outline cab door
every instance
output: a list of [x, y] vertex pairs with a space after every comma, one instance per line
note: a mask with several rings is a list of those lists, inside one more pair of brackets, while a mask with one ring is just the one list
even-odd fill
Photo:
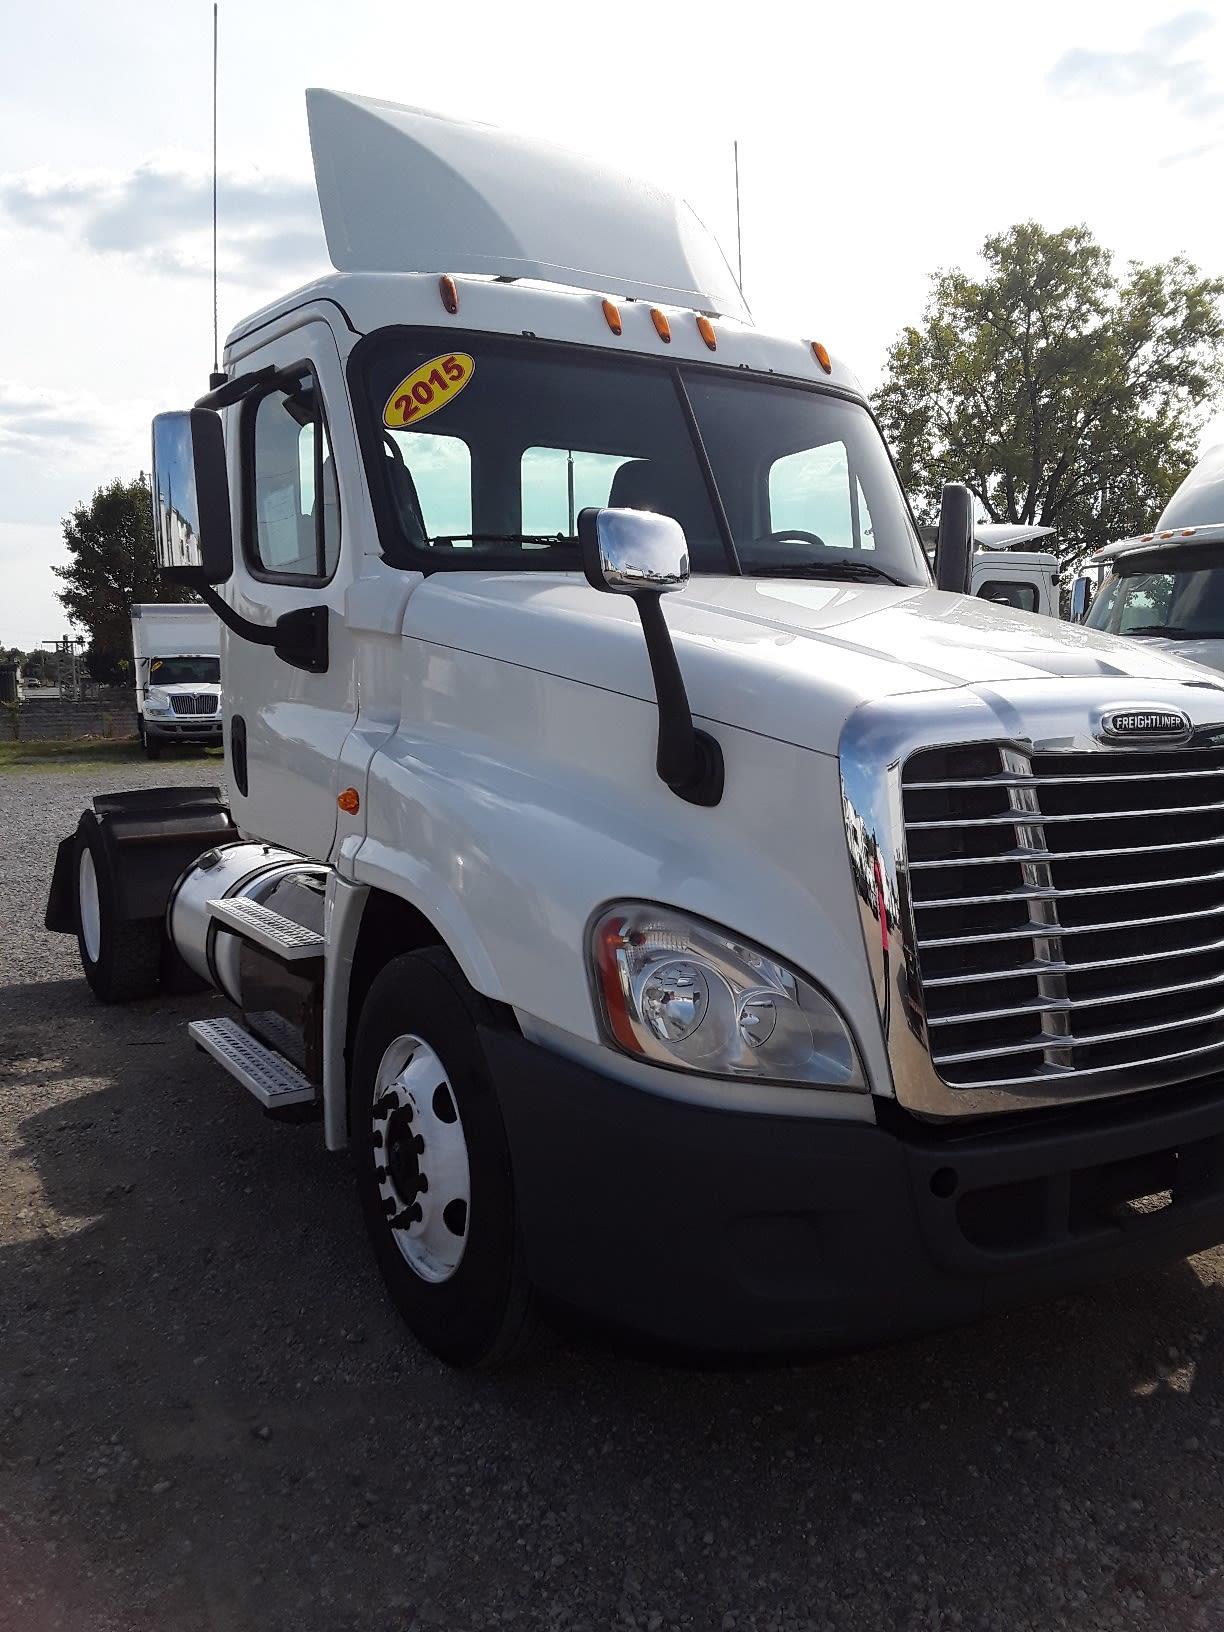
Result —
[[299, 318], [231, 364], [234, 375], [274, 367], [275, 374], [228, 412], [227, 453], [234, 506], [235, 570], [225, 596], [243, 617], [267, 628], [286, 612], [315, 607], [326, 620], [327, 662], [324, 672], [312, 672], [227, 629], [222, 630], [227, 764], [234, 818], [242, 831], [324, 860], [329, 856], [336, 830], [341, 751], [357, 713], [355, 664], [344, 617], [345, 595], [353, 576], [354, 543], [345, 537], [342, 470], [357, 468], [357, 450], [336, 342], [326, 322]]

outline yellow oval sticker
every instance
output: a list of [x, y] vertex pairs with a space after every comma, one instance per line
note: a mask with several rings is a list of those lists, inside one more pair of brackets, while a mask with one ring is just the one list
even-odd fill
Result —
[[405, 429], [433, 414], [443, 407], [468, 384], [474, 372], [474, 361], [469, 354], [455, 352], [433, 358], [423, 363], [396, 386], [387, 401], [383, 416], [385, 426], [392, 429]]

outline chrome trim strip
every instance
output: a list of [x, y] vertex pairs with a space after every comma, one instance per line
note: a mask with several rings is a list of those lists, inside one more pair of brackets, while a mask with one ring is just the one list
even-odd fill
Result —
[[[1113, 992], [1108, 995], [1076, 998], [1068, 997], [981, 1010], [974, 1010], [948, 1015], [928, 1016], [928, 1027], [958, 1024], [973, 1024], [993, 1019], [1005, 1019], [1030, 1013], [1043, 1013], [1055, 1007], [1066, 1012], [1091, 1008], [1100, 1008], [1190, 991], [1204, 990], [1224, 985], [1224, 972], [1205, 980], [1185, 981], [1165, 986]], [[1030, 974], [1075, 972], [1077, 965], [1051, 963], [1034, 969]]]
[[[1074, 926], [1062, 926], [1061, 933], [1063, 937], [1076, 934], [1107, 933], [1165, 923], [1179, 923], [1224, 916], [1224, 903], [1220, 906], [1187, 913], [1108, 921]], [[1030, 937], [1028, 925], [1011, 929], [977, 933], [973, 935], [920, 939], [915, 943], [919, 949], [932, 949]], [[1187, 955], [1195, 949], [1186, 948]]]
[[[1195, 947], [1176, 947], [1123, 957], [1063, 963], [1059, 967], [1068, 972], [1091, 971], [1146, 963], [1153, 960], [1172, 959], [1224, 952], [1224, 941], [1214, 941]], [[923, 983], [926, 989], [1031, 977], [1050, 966], [1034, 961], [1027, 965], [998, 970], [973, 971], [947, 976], [928, 976]], [[1027, 937], [1027, 928], [1010, 933]], [[1064, 928], [1059, 932], [1064, 936], [1069, 932]], [[1144, 926], [1152, 920], [1140, 920]]]
[[[1224, 800], [1202, 805], [1176, 805], [1127, 811], [1108, 811], [1081, 813], [1043, 814], [1043, 823], [1090, 822], [1101, 820], [1118, 820], [1152, 818], [1175, 814], [1224, 812]], [[1001, 825], [1014, 825], [1014, 815], [997, 814], [984, 817], [934, 821], [912, 821], [906, 824], [909, 831], [983, 827]], [[1034, 789], [1043, 785], [1039, 782], [1009, 782], [1006, 786]]]
[[[949, 907], [1015, 902], [1046, 899], [1062, 899], [1157, 890], [1224, 880], [1224, 871], [1202, 875], [1187, 875], [1168, 879], [1064, 888], [1046, 886], [1018, 889], [1007, 893], [918, 900], [913, 904], [916, 911]], [[1183, 915], [1175, 915], [1174, 922]]]
[[[1067, 1030], [1060, 1033], [1057, 1041], [1067, 1047], [1086, 1047], [1198, 1025], [1214, 1024], [1224, 1019], [1224, 1006], [1200, 1015], [1180, 1017], [1174, 1020], [1082, 1036], [1071, 1036]], [[979, 1050], [960, 1051], [934, 1056], [940, 1065], [952, 1065], [977, 1060], [1009, 1057], [1048, 1049], [1052, 1039], [1043, 1033], [1037, 1038], [1020, 1043]]]
[[906, 784], [911, 791], [941, 791], [948, 789], [995, 788], [1013, 785], [1033, 786], [1114, 783], [1124, 783], [1129, 781], [1176, 780], [1207, 777], [1224, 777], [1224, 767], [1215, 769], [1199, 770], [1157, 771], [1138, 773], [1124, 773], [1114, 776], [1084, 774], [1078, 775], [1016, 777], [1001, 775], [984, 778], [953, 779], [943, 782], [931, 782], [917, 781]]
[[[1025, 861], [1037, 854], [1046, 855], [1053, 861], [1105, 858], [1130, 855], [1157, 854], [1214, 847], [1224, 844], [1224, 835], [1212, 838], [1167, 844], [1130, 846], [1089, 849], [1036, 851], [1018, 848], [1010, 851], [981, 856], [974, 855], [936, 860], [913, 861], [909, 863], [910, 871], [983, 865], [994, 865]], [[920, 901], [915, 904], [920, 907], [927, 903]], [[1043, 827], [1048, 819], [1043, 817]]]
[[[1121, 771], [1128, 756], [1155, 744], [1106, 745], [1093, 735], [1096, 709], [1125, 707], [1125, 689], [1139, 696], [1140, 685], [1110, 673], [1077, 678], [1005, 682], [977, 688], [962, 686], [867, 702], [848, 717], [839, 744], [844, 815], [861, 925], [897, 1100], [917, 1115], [938, 1120], [1070, 1103], [1158, 1087], [1202, 1073], [1207, 1055], [1224, 1061], [1224, 1045], [1214, 1044], [1091, 1069], [1057, 1067], [1058, 1056], [1070, 1058], [1071, 1040], [1064, 1007], [1066, 960], [1058, 943], [1067, 936], [1224, 918], [1224, 906], [1063, 927], [1049, 911], [1057, 899], [1173, 889], [1224, 881], [1224, 872], [1055, 891], [1043, 876], [1060, 857], [1049, 852], [1041, 811], [1018, 797], [1048, 784], [1213, 776], [1224, 780], [1224, 768], [1194, 767], [1196, 747], [1224, 748], [1224, 684], [1214, 680], [1143, 682], [1142, 703], [1185, 709], [1196, 733], [1185, 747], [1161, 747], [1164, 754], [1185, 754], [1187, 771]], [[991, 787], [1008, 789], [1027, 852], [1019, 861], [1029, 876], [1022, 891], [944, 901], [951, 908], [1000, 902], [1028, 905], [1030, 921], [1013, 929], [917, 938], [916, 911], [929, 911], [940, 903], [912, 901], [901, 795], [901, 767], [918, 750], [975, 745], [1006, 749], [1015, 757], [998, 778], [915, 781], [910, 788]], [[1048, 986], [1044, 1011], [1067, 1030], [1049, 1030], [1023, 1051], [1043, 1050], [1050, 1067], [1036, 1076], [996, 1079], [987, 1084], [944, 1081], [932, 1059], [918, 950], [1021, 940], [1038, 944], [1044, 969], [1028, 971]], [[1031, 758], [1036, 755], [1108, 756], [1109, 773], [1032, 775]], [[877, 899], [883, 903], [888, 944], [882, 938]], [[1177, 1025], [1213, 1023], [1204, 1017]], [[1186, 957], [1209, 949], [1189, 946]]]

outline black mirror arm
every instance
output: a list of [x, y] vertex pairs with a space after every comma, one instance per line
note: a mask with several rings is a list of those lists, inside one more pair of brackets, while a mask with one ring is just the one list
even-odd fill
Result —
[[685, 686], [662, 607], [661, 592], [644, 590], [632, 595], [640, 618], [652, 672], [658, 710], [658, 741], [655, 767], [661, 780], [679, 797], [699, 806], [715, 806], [721, 801], [724, 785], [724, 763], [720, 744], [711, 735], [695, 728]]
[[327, 606], [320, 604], [297, 608], [280, 616], [273, 625], [256, 624], [235, 612], [209, 584], [198, 580], [192, 586], [203, 601], [230, 631], [249, 643], [274, 647], [276, 656], [291, 665], [312, 673], [327, 673], [329, 659], [328, 622]]

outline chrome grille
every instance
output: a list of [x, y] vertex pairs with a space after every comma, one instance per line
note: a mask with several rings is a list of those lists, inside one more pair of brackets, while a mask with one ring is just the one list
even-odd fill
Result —
[[194, 694], [174, 693], [169, 696], [173, 714], [190, 716], [211, 715], [216, 713], [219, 700], [216, 694]]
[[945, 1084], [962, 1089], [1028, 1087], [1098, 1074], [1119, 1079], [1129, 1071], [1184, 1062], [1183, 1076], [1209, 1067], [1209, 1056], [1224, 1049], [1224, 749], [1195, 747], [1149, 751], [1029, 753], [1003, 744], [921, 750], [908, 758], [901, 774], [909, 891], [930, 1058]]

